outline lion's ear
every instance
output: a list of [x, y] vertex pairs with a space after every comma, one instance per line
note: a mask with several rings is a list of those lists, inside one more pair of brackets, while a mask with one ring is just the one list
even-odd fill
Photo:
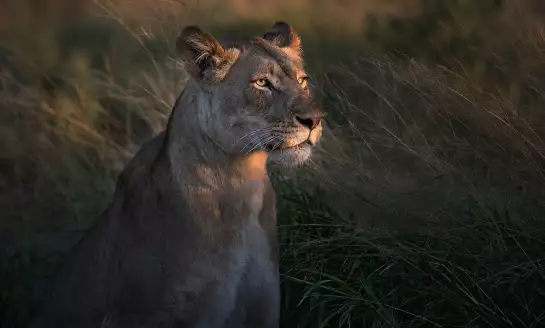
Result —
[[228, 69], [238, 56], [236, 49], [224, 49], [220, 43], [211, 35], [203, 31], [196, 26], [186, 26], [176, 41], [177, 52], [181, 57], [185, 64], [185, 69], [192, 77], [200, 79], [210, 79], [216, 81], [221, 80], [225, 75]]
[[301, 54], [301, 39], [292, 27], [286, 22], [278, 21], [272, 26], [270, 30], [266, 32], [263, 38], [279, 47], [284, 49], [291, 53], [299, 55]]

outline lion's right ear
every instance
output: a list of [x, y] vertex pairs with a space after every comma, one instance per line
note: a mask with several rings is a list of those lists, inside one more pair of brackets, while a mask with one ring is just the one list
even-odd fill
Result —
[[177, 51], [184, 62], [186, 71], [194, 78], [208, 82], [216, 82], [223, 79], [229, 68], [238, 57], [238, 49], [224, 49], [218, 41], [211, 35], [203, 31], [196, 26], [187, 26], [182, 32], [176, 42]]

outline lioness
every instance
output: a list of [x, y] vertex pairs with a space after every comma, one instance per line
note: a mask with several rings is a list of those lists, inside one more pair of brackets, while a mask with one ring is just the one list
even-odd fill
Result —
[[323, 113], [311, 100], [304, 69], [299, 37], [287, 23], [278, 22], [261, 38], [254, 38], [237, 45], [222, 45], [209, 34], [194, 26], [186, 27], [177, 41], [177, 49], [191, 78], [174, 106], [165, 131], [145, 145], [134, 157], [119, 177], [113, 201], [98, 224], [77, 247], [49, 301], [36, 319], [34, 327], [66, 328], [81, 327], [199, 327], [204, 328], [227, 327], [279, 327], [279, 281], [276, 228], [275, 193], [267, 175], [266, 162], [269, 157], [286, 165], [298, 165], [309, 158], [313, 147], [321, 138]]

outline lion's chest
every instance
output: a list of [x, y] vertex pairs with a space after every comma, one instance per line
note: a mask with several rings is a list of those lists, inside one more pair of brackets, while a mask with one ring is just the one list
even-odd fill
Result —
[[233, 311], [225, 327], [241, 327], [242, 322], [251, 323], [252, 326], [267, 327], [276, 320], [278, 310], [276, 306], [279, 301], [279, 284], [278, 269], [271, 256], [270, 232], [260, 223], [260, 216], [264, 206], [264, 197], [265, 185], [260, 181], [253, 181], [243, 186], [240, 202], [241, 210], [239, 214], [243, 218], [239, 232], [238, 252], [233, 252], [234, 257], [239, 259], [243, 263], [237, 275], [237, 288]]
[[269, 327], [278, 319], [279, 289], [279, 279], [277, 267], [271, 260], [271, 246], [268, 242], [267, 234], [263, 228], [256, 222], [252, 222], [245, 228], [244, 235], [244, 256], [242, 269], [239, 273], [235, 300], [231, 314], [228, 319], [225, 327], [243, 327], [243, 322], [252, 327]]
[[265, 189], [263, 181], [257, 180], [249, 180], [235, 186], [231, 186], [231, 188], [227, 188], [222, 192], [223, 196], [221, 202], [222, 208], [226, 210], [221, 212], [224, 220], [230, 221], [236, 224], [246, 225], [252, 222], [257, 222], [263, 206], [264, 192]]
[[[277, 266], [271, 261], [271, 249], [269, 233], [259, 220], [264, 203], [264, 184], [252, 180], [234, 190], [225, 189], [220, 194], [219, 201], [212, 201], [215, 197], [207, 197], [208, 205], [215, 209], [206, 213], [214, 217], [213, 221], [209, 219], [200, 221], [203, 226], [216, 231], [215, 236], [207, 235], [208, 240], [206, 256], [193, 257], [195, 262], [183, 266], [191, 268], [190, 279], [179, 280], [175, 285], [176, 303], [185, 303], [187, 292], [201, 286], [208, 286], [205, 294], [191, 293], [207, 299], [208, 308], [200, 310], [217, 315], [204, 317], [200, 323], [204, 327], [245, 327], [244, 321], [256, 327], [269, 327], [268, 323], [276, 320], [278, 310], [276, 305], [279, 301], [279, 283]], [[182, 311], [182, 316], [187, 315]]]

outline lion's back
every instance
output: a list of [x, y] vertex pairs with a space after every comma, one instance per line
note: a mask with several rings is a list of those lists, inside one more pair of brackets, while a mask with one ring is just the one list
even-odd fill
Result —
[[162, 151], [165, 133], [163, 132], [149, 141], [134, 155], [120, 175], [118, 181], [113, 199], [107, 210], [102, 214], [95, 227], [91, 229], [84, 239], [73, 248], [69, 263], [65, 266], [66, 270], [60, 273], [59, 280], [54, 282], [52, 292], [45, 301], [44, 305], [35, 318], [32, 328], [53, 327], [71, 327], [75, 325], [82, 328], [82, 321], [89, 327], [102, 325], [102, 320], [107, 320], [104, 310], [108, 301], [108, 296], [117, 280], [111, 270], [113, 263], [120, 263], [116, 253], [115, 246], [123, 232], [118, 226], [120, 222], [117, 218], [123, 211], [125, 192], [132, 188], [147, 176]]

